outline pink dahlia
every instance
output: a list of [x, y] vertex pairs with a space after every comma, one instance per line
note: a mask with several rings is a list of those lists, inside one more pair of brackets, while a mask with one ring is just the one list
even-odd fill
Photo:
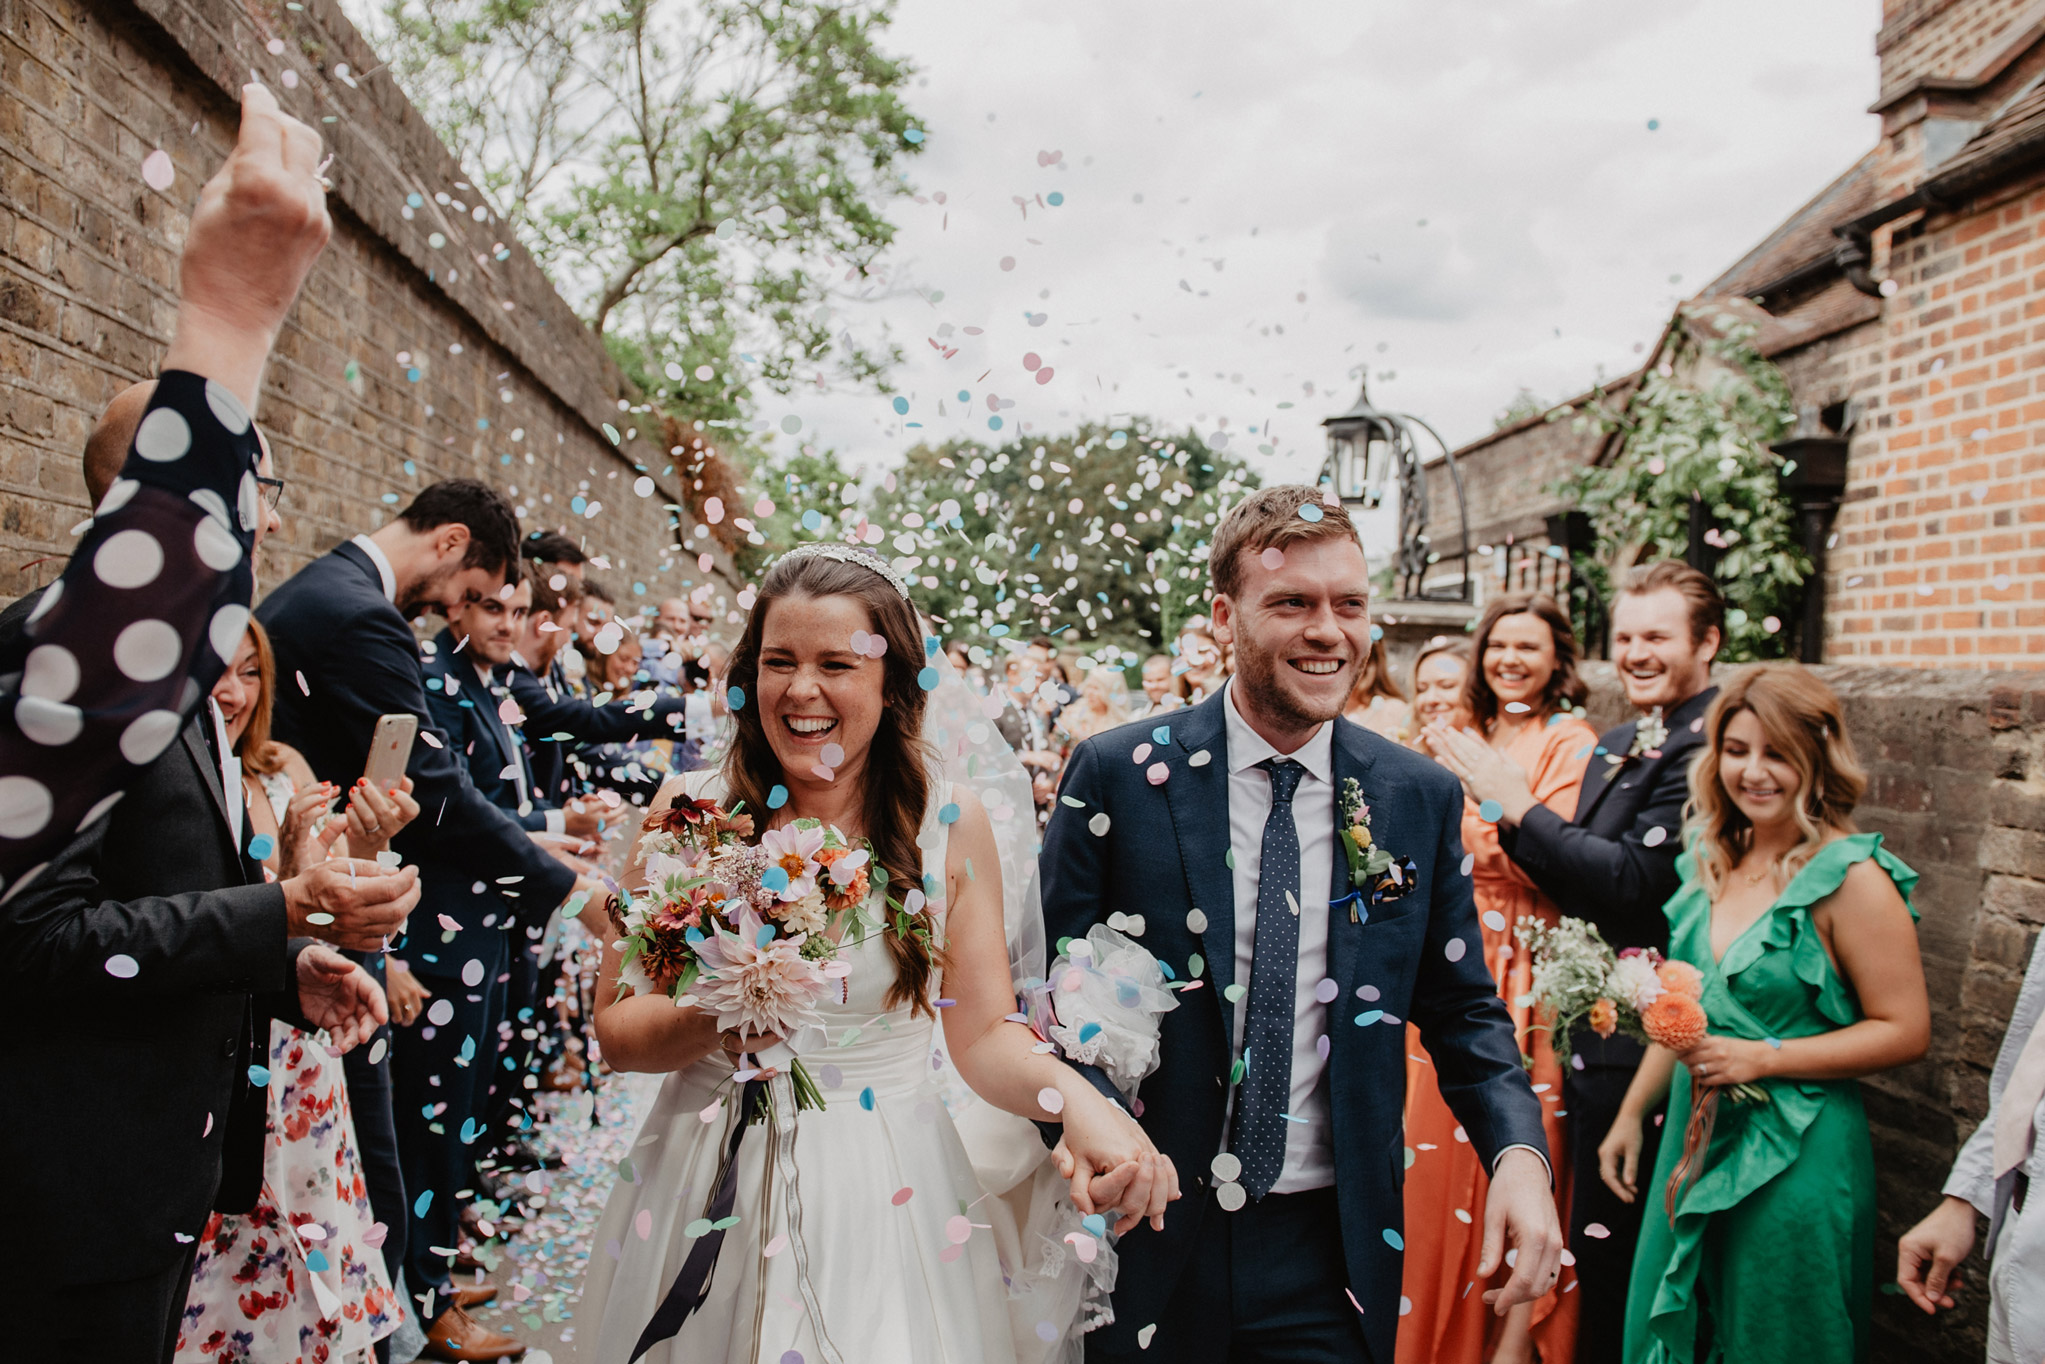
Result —
[[777, 935], [762, 943], [764, 925], [759, 915], [749, 908], [740, 915], [736, 933], [713, 928], [710, 936], [696, 945], [702, 973], [691, 988], [694, 1005], [717, 1016], [720, 1030], [738, 1029], [741, 1036], [764, 1034], [785, 1035], [818, 1021], [815, 1010], [828, 989], [836, 994], [820, 963], [803, 958], [801, 951], [806, 935]]

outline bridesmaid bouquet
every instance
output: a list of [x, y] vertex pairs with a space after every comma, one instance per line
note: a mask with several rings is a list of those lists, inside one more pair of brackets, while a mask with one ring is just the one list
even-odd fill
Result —
[[[847, 915], [861, 923], [873, 880], [871, 849], [853, 846], [835, 827], [804, 819], [750, 842], [755, 826], [751, 815], [685, 797], [647, 819], [643, 847], [647, 881], [638, 896], [624, 896], [622, 983], [641, 993], [659, 993], [716, 1015], [720, 1029], [736, 1031], [740, 1037], [786, 1036], [820, 1022], [816, 1009], [829, 996], [843, 1002], [850, 969], [827, 930]], [[740, 1083], [779, 1068], [789, 1074], [799, 1109], [824, 1107], [823, 1097], [807, 1070], [784, 1042], [750, 1055], [756, 1064], [734, 1073]]]
[[[1533, 916], [1522, 916], [1515, 927], [1515, 936], [1533, 955], [1531, 990], [1518, 1002], [1537, 1006], [1549, 1016], [1556, 1052], [1566, 1055], [1572, 1030], [1586, 1023], [1601, 1038], [1623, 1031], [1637, 1040], [1659, 1044], [1682, 1055], [1706, 1036], [1709, 1021], [1701, 1001], [1702, 976], [1687, 962], [1665, 960], [1655, 949], [1630, 948], [1615, 952], [1590, 923], [1567, 916], [1552, 926]], [[1728, 1087], [1734, 1102], [1769, 1102], [1766, 1090], [1754, 1084]]]

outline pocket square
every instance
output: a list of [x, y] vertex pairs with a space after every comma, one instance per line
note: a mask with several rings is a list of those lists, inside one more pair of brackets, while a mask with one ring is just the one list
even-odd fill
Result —
[[1409, 894], [1417, 883], [1417, 867], [1413, 859], [1409, 857], [1398, 860], [1375, 880], [1370, 891], [1369, 902], [1373, 906], [1393, 902]]

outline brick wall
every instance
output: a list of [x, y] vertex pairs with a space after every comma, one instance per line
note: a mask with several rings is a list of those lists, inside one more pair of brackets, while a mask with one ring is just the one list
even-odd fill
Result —
[[[1888, 847], [1922, 875], [1913, 900], [1920, 913], [1919, 940], [1933, 1011], [1933, 1045], [1924, 1061], [1863, 1082], [1879, 1178], [1877, 1273], [1880, 1284], [1893, 1281], [1896, 1237], [1936, 1204], [1951, 1158], [1986, 1110], [1988, 1078], [2036, 936], [2045, 919], [2045, 678], [1973, 671], [1830, 666], [1814, 670], [1841, 694], [1856, 750], [1871, 774], [1870, 789], [1855, 815], [1862, 829], [1883, 832]], [[1959, 1310], [1929, 1321], [1902, 1297], [1877, 1294], [1874, 1359], [1976, 1364], [1985, 1348], [1986, 1289], [1977, 1263], [1959, 1295]], [[1592, 719], [1601, 729], [1630, 717], [1609, 664], [1591, 664]]]
[[1885, 99], [1924, 76], [1954, 76], [1972, 72], [1995, 55], [2011, 34], [2013, 25], [2033, 23], [2039, 18], [2037, 0], [1884, 0], [1882, 26], [1874, 43], [1882, 63], [1881, 92]]
[[[612, 560], [614, 585], [654, 598], [704, 575], [693, 553], [679, 554], [669, 505], [687, 501], [665, 447], [638, 435], [617, 369], [500, 224], [476, 218], [459, 169], [385, 74], [348, 84], [335, 70], [371, 71], [379, 62], [329, 0], [294, 5], [201, 0], [0, 0], [0, 599], [54, 578], [86, 508], [78, 455], [99, 409], [120, 388], [155, 371], [174, 319], [177, 256], [197, 189], [234, 144], [238, 85], [255, 69], [290, 111], [322, 130], [333, 153], [335, 233], [279, 340], [258, 409], [285, 480], [285, 533], [266, 542], [259, 578], [272, 585], [349, 534], [380, 524], [427, 482], [454, 475], [482, 477], [512, 492], [528, 527], [564, 528]], [[171, 155], [177, 179], [166, 193], [145, 187], [139, 165], [157, 147]], [[633, 488], [642, 473], [655, 481], [644, 497]]]
[[1837, 521], [1828, 582], [1828, 658], [1928, 666], [2045, 667], [2045, 482], [2045, 428], [2037, 375], [2045, 360], [2044, 244], [2038, 239], [2045, 192], [2033, 187], [1982, 206], [1906, 227], [1891, 240], [1885, 268], [1900, 288], [1885, 308], [1880, 343], [1856, 354], [1856, 388], [1865, 406], [1850, 455], [1848, 492]]

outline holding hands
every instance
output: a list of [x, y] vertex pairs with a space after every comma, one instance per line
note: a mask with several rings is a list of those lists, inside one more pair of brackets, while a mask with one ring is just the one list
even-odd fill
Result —
[[1123, 1110], [1083, 1082], [1074, 1084], [1063, 1111], [1064, 1133], [1051, 1154], [1059, 1174], [1070, 1182], [1072, 1202], [1084, 1213], [1118, 1213], [1113, 1229], [1119, 1236], [1146, 1218], [1154, 1230], [1161, 1231], [1167, 1205], [1183, 1196], [1172, 1159], [1157, 1149], [1141, 1126]]

